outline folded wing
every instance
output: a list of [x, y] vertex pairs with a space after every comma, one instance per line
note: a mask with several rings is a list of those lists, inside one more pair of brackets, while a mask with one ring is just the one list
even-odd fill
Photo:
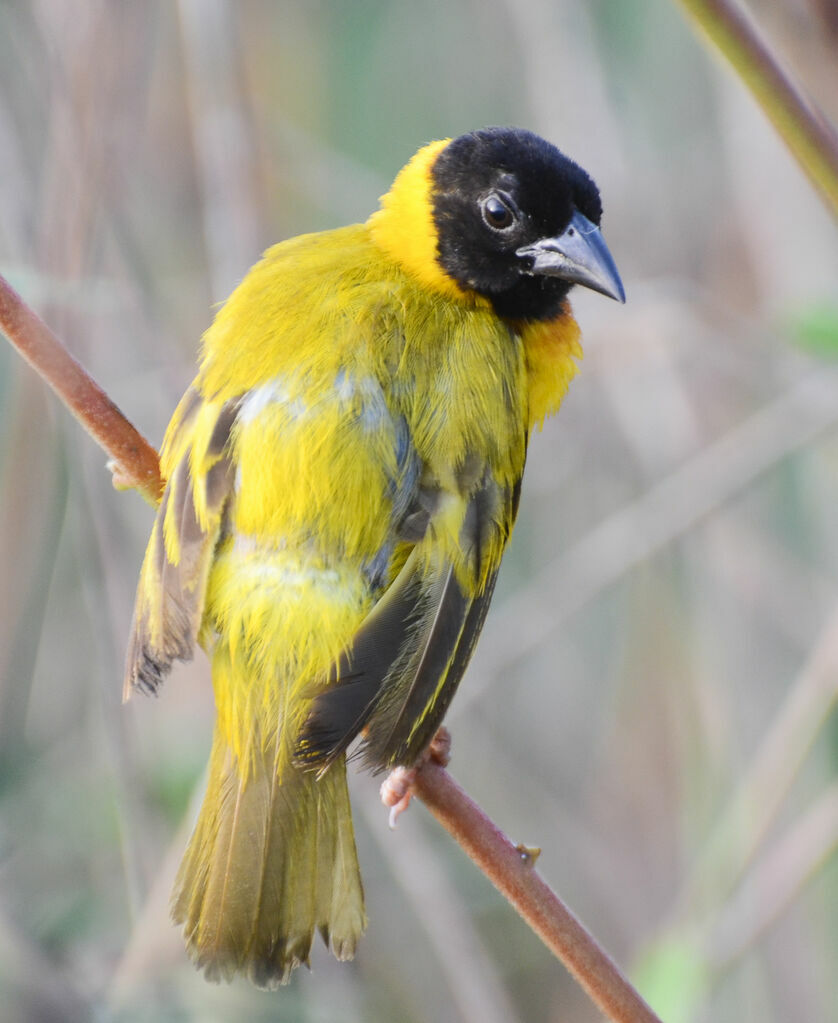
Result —
[[237, 411], [237, 402], [205, 403], [193, 388], [187, 391], [175, 414], [167, 438], [162, 460], [171, 469], [142, 566], [126, 660], [124, 699], [134, 690], [156, 693], [175, 660], [191, 660], [202, 621], [207, 580], [216, 544], [222, 532], [225, 510], [233, 487], [234, 473], [229, 450], [230, 435]]
[[388, 587], [358, 630], [351, 647], [333, 669], [330, 686], [316, 697], [296, 747], [297, 763], [324, 771], [344, 752], [359, 733], [364, 732], [362, 755], [374, 770], [414, 763], [432, 738], [447, 709], [467, 665], [484, 622], [496, 580], [501, 555], [517, 510], [519, 488], [499, 485], [486, 470], [480, 483], [461, 498], [465, 503], [456, 549], [440, 542], [434, 512], [429, 515], [424, 535], [418, 540], [393, 583]]

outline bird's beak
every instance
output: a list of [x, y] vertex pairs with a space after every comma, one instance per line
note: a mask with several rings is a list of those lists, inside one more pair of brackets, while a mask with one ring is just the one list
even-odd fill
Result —
[[580, 284], [621, 302], [625, 302], [625, 293], [617, 268], [597, 226], [577, 211], [573, 215], [565, 231], [557, 237], [541, 239], [533, 244], [518, 249], [516, 255], [528, 263], [526, 273], [534, 275], [554, 276], [576, 284]]

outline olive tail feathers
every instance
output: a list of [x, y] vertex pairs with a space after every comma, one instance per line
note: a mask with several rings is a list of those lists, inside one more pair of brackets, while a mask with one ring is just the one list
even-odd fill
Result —
[[279, 774], [273, 753], [257, 754], [245, 781], [241, 778], [228, 745], [216, 731], [206, 796], [192, 837], [178, 873], [172, 897], [172, 916], [176, 923], [183, 924], [187, 950], [209, 980], [229, 980], [239, 972], [261, 987], [273, 987], [287, 982], [294, 967], [308, 961], [316, 929], [339, 959], [350, 959], [366, 923], [362, 888], [354, 841], [344, 762], [337, 762], [320, 778], [284, 763]]

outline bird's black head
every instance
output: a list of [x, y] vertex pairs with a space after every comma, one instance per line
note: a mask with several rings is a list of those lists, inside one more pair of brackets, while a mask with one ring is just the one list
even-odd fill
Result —
[[510, 319], [547, 320], [557, 316], [569, 290], [576, 282], [622, 301], [625, 297], [614, 263], [598, 230], [602, 212], [599, 190], [586, 172], [554, 147], [529, 131], [506, 128], [489, 128], [458, 137], [442, 149], [431, 167], [431, 205], [438, 243], [438, 260], [444, 272], [460, 286], [489, 298], [497, 314]]

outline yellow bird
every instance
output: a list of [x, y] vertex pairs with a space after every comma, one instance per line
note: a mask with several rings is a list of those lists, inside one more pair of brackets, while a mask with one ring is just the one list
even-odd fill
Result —
[[274, 987], [309, 958], [315, 930], [340, 960], [352, 957], [366, 920], [345, 775], [346, 750], [359, 734], [363, 759], [376, 771], [415, 763], [434, 735], [462, 676], [485, 618], [503, 552], [515, 520], [529, 434], [559, 407], [582, 350], [566, 294], [577, 283], [624, 301], [619, 275], [600, 233], [601, 202], [592, 178], [555, 148], [527, 130], [492, 128], [427, 145], [405, 166], [367, 223], [288, 240], [268, 250], [232, 294], [203, 338], [199, 370], [168, 426], [161, 457], [166, 486], [141, 571], [126, 668], [126, 691], [156, 692], [175, 660], [188, 660], [199, 642], [211, 657], [217, 717], [205, 800], [175, 884], [171, 908], [193, 960], [213, 980], [244, 973], [259, 986]]

